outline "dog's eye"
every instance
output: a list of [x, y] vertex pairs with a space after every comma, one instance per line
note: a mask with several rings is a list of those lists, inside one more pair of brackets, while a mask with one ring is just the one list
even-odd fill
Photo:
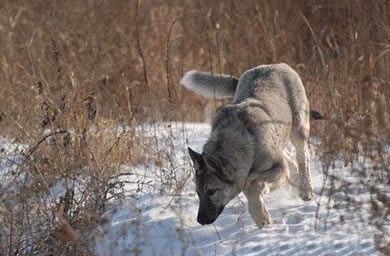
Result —
[[208, 191], [206, 192], [209, 197], [213, 195], [217, 192], [217, 189], [208, 189], [210, 190], [206, 190]]

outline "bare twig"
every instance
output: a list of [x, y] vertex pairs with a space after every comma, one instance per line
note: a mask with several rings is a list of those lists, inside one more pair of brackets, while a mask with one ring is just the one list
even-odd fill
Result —
[[64, 134], [68, 132], [69, 131], [63, 130], [59, 130], [50, 133], [40, 139], [33, 147], [28, 150], [28, 156], [31, 156], [42, 143], [47, 139], [53, 136], [60, 134]]
[[146, 68], [146, 64], [143, 52], [141, 45], [140, 38], [140, 33], [138, 21], [139, 2], [139, 0], [136, 0], [135, 17], [136, 35], [137, 44], [138, 52], [139, 56], [141, 57], [143, 68], [144, 81], [146, 86], [149, 87], [148, 77]]

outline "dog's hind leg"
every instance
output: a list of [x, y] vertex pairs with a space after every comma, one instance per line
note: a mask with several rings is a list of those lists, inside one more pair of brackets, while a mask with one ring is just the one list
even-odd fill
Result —
[[248, 177], [245, 189], [243, 191], [248, 200], [248, 209], [251, 216], [257, 225], [257, 226], [261, 228], [265, 225], [272, 223], [272, 218], [265, 204], [264, 200], [263, 195], [276, 188], [283, 184], [286, 180], [287, 176], [287, 167], [284, 159], [279, 163], [275, 164], [272, 168], [266, 171], [256, 174], [255, 178]]
[[291, 155], [291, 152], [287, 148], [283, 150], [283, 155], [285, 160], [288, 167], [287, 178], [288, 183], [294, 187], [294, 188], [298, 189], [298, 178], [299, 170], [296, 158], [296, 156]]
[[310, 156], [308, 143], [310, 130], [310, 111], [305, 111], [307, 112], [302, 111], [299, 115], [296, 115], [297, 125], [293, 129], [290, 137], [292, 142], [296, 149], [297, 160], [298, 164], [298, 185], [299, 195], [303, 200], [308, 201], [312, 199], [314, 194], [313, 189], [311, 178], [310, 169]]

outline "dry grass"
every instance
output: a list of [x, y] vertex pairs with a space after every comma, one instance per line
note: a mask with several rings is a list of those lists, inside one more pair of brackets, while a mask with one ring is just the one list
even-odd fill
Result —
[[[120, 194], [107, 193], [115, 186], [122, 186], [114, 181], [122, 164], [133, 165], [153, 161], [159, 165], [166, 164], [159, 154], [151, 155], [148, 149], [154, 143], [152, 138], [140, 136], [134, 131], [137, 124], [167, 120], [202, 121], [208, 118], [204, 113], [210, 106], [214, 108], [225, 102], [207, 101], [179, 88], [178, 81], [184, 72], [193, 68], [219, 73], [226, 73], [238, 76], [245, 70], [263, 63], [286, 62], [298, 71], [304, 82], [312, 108], [324, 113], [328, 120], [313, 124], [313, 134], [320, 136], [323, 142], [319, 150], [327, 166], [342, 154], [346, 161], [359, 162], [357, 157], [361, 152], [375, 163], [375, 167], [358, 172], [362, 177], [373, 176], [370, 180], [359, 185], [373, 192], [381, 207], [373, 199], [372, 215], [380, 228], [380, 221], [388, 218], [389, 201], [377, 187], [389, 184], [389, 154], [383, 151], [384, 144], [389, 143], [390, 53], [390, 4], [387, 0], [369, 1], [302, 1], [150, 1], [75, 1], [18, 1], [5, 0], [0, 2], [0, 135], [17, 140], [27, 146], [12, 173], [20, 191], [11, 194], [12, 187], [0, 191], [0, 250], [9, 255], [50, 254], [55, 250], [61, 254], [82, 255], [92, 254], [82, 242], [99, 220], [110, 200], [109, 195], [121, 198]], [[60, 182], [64, 185], [61, 200], [51, 197], [50, 188]], [[342, 182], [335, 190], [342, 190], [349, 185]], [[379, 245], [383, 238], [378, 238], [378, 245], [384, 252], [390, 248]], [[118, 125], [128, 125], [128, 130], [118, 130]], [[48, 227], [39, 233], [35, 227]], [[78, 177], [86, 184], [77, 184]], [[79, 187], [79, 197], [74, 196]]]

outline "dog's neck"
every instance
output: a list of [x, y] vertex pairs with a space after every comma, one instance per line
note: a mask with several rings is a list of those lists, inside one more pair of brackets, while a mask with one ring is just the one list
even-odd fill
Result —
[[205, 145], [203, 151], [208, 153], [217, 157], [224, 157], [234, 169], [236, 174], [235, 180], [239, 188], [243, 187], [250, 170], [251, 170], [254, 160], [255, 144], [254, 146], [252, 135], [242, 123], [232, 122], [228, 126], [223, 125], [217, 126], [213, 130], [208, 141]]

